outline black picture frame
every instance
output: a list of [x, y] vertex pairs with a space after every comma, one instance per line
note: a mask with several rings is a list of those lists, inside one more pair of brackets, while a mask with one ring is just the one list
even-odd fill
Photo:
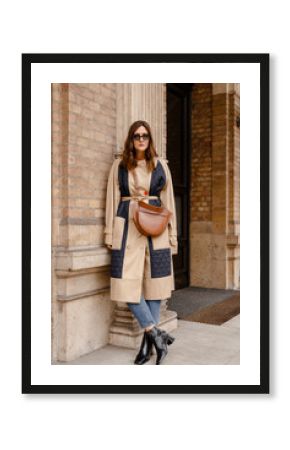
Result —
[[[269, 394], [269, 388], [269, 66], [270, 54], [266, 53], [210, 53], [206, 54], [182, 53], [161, 54], [157, 53], [135, 53], [78, 54], [22, 53], [22, 393], [44, 393], [51, 394], [55, 393], [116, 394], [224, 394]], [[205, 63], [237, 63], [258, 64], [260, 69], [260, 241], [260, 372], [260, 384], [251, 385], [106, 385], [36, 385], [31, 382], [31, 279], [31, 111], [31, 65], [35, 63], [40, 64], [52, 63], [56, 64], [83, 63], [113, 63], [121, 64], [134, 63]]]

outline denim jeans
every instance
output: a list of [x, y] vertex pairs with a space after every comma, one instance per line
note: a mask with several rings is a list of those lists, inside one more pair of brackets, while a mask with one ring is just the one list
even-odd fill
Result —
[[151, 325], [158, 325], [160, 318], [160, 310], [161, 300], [145, 300], [143, 294], [142, 295], [139, 304], [133, 303], [128, 302], [127, 304], [129, 308], [138, 321], [141, 327], [144, 328]]

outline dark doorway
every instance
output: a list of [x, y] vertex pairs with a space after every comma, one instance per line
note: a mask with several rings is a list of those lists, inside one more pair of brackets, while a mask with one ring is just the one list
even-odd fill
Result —
[[190, 162], [191, 148], [191, 98], [192, 84], [167, 84], [167, 157], [172, 175], [176, 205], [177, 221], [178, 243], [178, 254], [173, 256], [173, 260], [175, 277], [175, 289], [181, 289], [189, 286], [189, 214], [190, 172], [191, 166]]

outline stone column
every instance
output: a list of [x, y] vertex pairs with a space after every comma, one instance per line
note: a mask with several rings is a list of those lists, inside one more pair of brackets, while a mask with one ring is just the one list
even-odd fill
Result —
[[239, 228], [240, 224], [239, 201], [240, 191], [239, 186], [240, 178], [239, 169], [240, 165], [239, 154], [239, 101], [240, 95], [239, 84], [213, 84], [212, 148], [212, 190], [213, 194], [212, 203], [212, 214], [213, 232], [220, 245], [219, 256], [217, 260], [219, 267], [217, 276], [224, 288], [239, 289]]
[[[130, 124], [137, 120], [144, 120], [148, 122], [152, 130], [154, 140], [156, 149], [159, 156], [166, 157], [166, 84], [142, 83], [134, 83], [132, 84], [117, 84], [117, 108], [116, 123], [117, 127], [116, 132], [117, 139], [116, 154], [122, 153], [124, 147], [124, 143]], [[125, 304], [120, 302], [116, 302], [114, 313], [113, 322], [110, 328], [109, 342], [112, 344], [132, 348], [138, 347], [142, 338], [143, 331], [131, 312]], [[168, 331], [177, 328], [177, 316], [175, 312], [167, 311], [167, 300], [164, 300], [161, 306], [160, 322], [159, 326]]]
[[124, 143], [130, 124], [137, 120], [144, 120], [148, 122], [152, 130], [154, 140], [156, 149], [159, 156], [166, 156], [166, 84], [133, 83], [131, 84], [117, 84], [117, 103], [116, 126], [117, 146], [116, 153], [121, 153], [123, 150]]

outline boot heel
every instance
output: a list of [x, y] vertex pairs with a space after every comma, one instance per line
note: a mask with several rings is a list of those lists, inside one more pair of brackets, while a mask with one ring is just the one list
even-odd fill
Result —
[[167, 340], [167, 344], [170, 345], [174, 342], [175, 339], [176, 338], [170, 335], [168, 335]]
[[163, 329], [162, 333], [165, 337], [166, 335], [166, 342], [169, 346], [170, 345], [174, 342], [175, 338], [176, 337], [174, 337], [165, 331]]

